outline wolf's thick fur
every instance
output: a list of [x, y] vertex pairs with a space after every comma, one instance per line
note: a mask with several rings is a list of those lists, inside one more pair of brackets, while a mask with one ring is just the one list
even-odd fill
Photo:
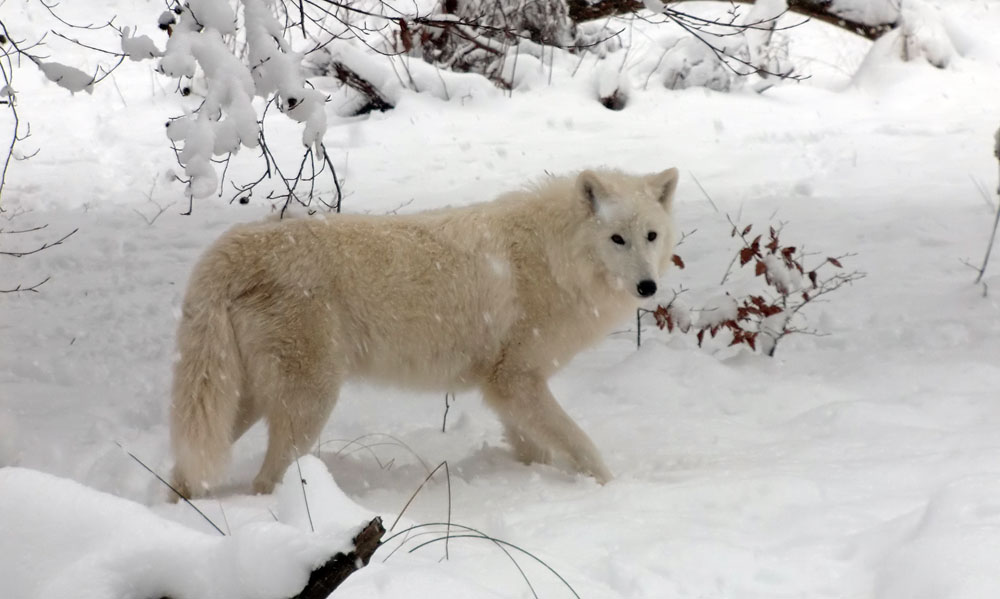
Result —
[[178, 332], [179, 361], [175, 372], [171, 421], [175, 485], [185, 496], [204, 493], [224, 468], [231, 445], [260, 417], [268, 421], [269, 441], [264, 463], [253, 484], [257, 492], [270, 492], [294, 457], [310, 449], [329, 416], [344, 380], [355, 377], [432, 390], [480, 389], [488, 405], [495, 410], [519, 459], [548, 462], [554, 451], [566, 455], [574, 467], [604, 483], [612, 477], [592, 442], [558, 405], [547, 385], [548, 376], [634, 311], [642, 296], [651, 295], [670, 262], [675, 237], [671, 211], [678, 171], [670, 169], [656, 175], [634, 176], [615, 171], [585, 171], [574, 177], [549, 179], [536, 187], [481, 204], [401, 216], [336, 215], [329, 218], [274, 221], [235, 226], [206, 251], [191, 275]]

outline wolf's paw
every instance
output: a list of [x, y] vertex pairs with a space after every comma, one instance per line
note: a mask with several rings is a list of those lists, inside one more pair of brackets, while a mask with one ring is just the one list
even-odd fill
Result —
[[507, 431], [505, 435], [506, 439], [511, 446], [517, 460], [524, 464], [552, 464], [552, 452], [528, 439], [524, 435]]
[[268, 495], [273, 493], [276, 483], [275, 481], [259, 477], [254, 480], [252, 487], [254, 493], [260, 495]]
[[604, 485], [611, 481], [614, 477], [608, 468], [598, 456], [592, 456], [591, 458], [582, 463], [577, 463], [577, 470], [582, 474], [590, 476], [595, 479], [598, 484]]
[[589, 473], [596, 481], [599, 484], [603, 486], [609, 482], [614, 478], [610, 471], [606, 469], [601, 472], [593, 472]]

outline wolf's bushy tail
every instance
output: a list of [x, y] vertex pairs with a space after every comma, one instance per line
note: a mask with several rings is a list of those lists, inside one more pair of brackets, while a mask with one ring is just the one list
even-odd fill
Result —
[[204, 494], [209, 484], [217, 480], [228, 461], [233, 432], [240, 405], [244, 371], [229, 311], [233, 276], [238, 272], [217, 245], [208, 251], [195, 268], [188, 285], [177, 335], [178, 360], [175, 366], [171, 412], [171, 440], [175, 461], [173, 480], [176, 489], [187, 497]]

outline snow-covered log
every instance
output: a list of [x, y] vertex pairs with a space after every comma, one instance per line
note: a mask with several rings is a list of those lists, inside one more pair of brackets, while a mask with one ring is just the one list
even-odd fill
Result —
[[[898, 25], [900, 13], [899, 2], [894, 0], [788, 0], [788, 7], [790, 11], [842, 28], [872, 40], [876, 39]], [[637, 11], [645, 8], [644, 3], [637, 0], [600, 0], [593, 2], [586, 0], [568, 0], [569, 16], [575, 22], [583, 22], [613, 15]], [[741, 4], [752, 4], [756, 0], [731, 0]], [[668, 3], [668, 11], [672, 9]]]

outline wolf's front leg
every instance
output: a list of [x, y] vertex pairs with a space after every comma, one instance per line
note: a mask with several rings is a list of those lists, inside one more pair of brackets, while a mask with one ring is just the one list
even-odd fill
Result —
[[498, 413], [519, 458], [525, 461], [545, 461], [551, 451], [563, 452], [579, 472], [592, 476], [603, 485], [613, 477], [593, 443], [583, 430], [565, 413], [552, 394], [544, 378], [534, 373], [503, 373], [495, 376], [484, 388], [484, 396], [488, 404]]

